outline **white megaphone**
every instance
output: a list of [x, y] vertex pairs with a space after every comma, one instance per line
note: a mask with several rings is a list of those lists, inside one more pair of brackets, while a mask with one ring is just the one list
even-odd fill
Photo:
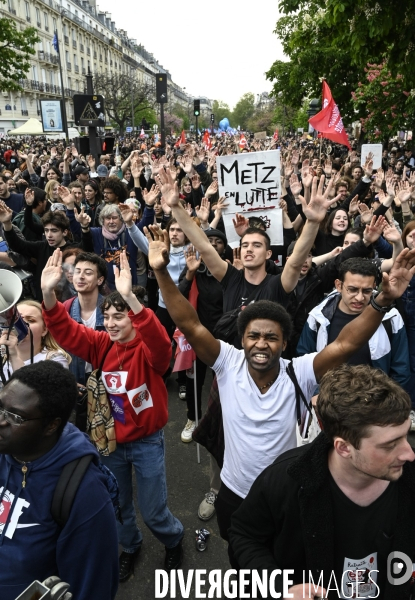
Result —
[[20, 278], [11, 271], [1, 269], [0, 272], [0, 328], [4, 330], [9, 330], [14, 329], [20, 343], [28, 335], [28, 327], [19, 314], [16, 306], [21, 296], [23, 288]]

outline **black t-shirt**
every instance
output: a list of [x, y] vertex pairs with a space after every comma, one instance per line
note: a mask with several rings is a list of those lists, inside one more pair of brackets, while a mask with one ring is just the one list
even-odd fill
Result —
[[[357, 314], [350, 315], [343, 312], [337, 307], [329, 328], [328, 337], [328, 344], [336, 340], [342, 329], [359, 315]], [[360, 365], [364, 364], [368, 365], [372, 365], [369, 345], [367, 341], [362, 347], [349, 358], [346, 362], [352, 365]]]
[[258, 285], [254, 285], [246, 281], [243, 270], [239, 270], [229, 264], [227, 271], [221, 282], [222, 287], [224, 291], [223, 305], [223, 309], [225, 313], [239, 307], [248, 298], [252, 295], [262, 286], [257, 298], [254, 300], [270, 300], [281, 304], [287, 306], [290, 295], [286, 293], [281, 283], [281, 275], [267, 275], [267, 281]]
[[[366, 507], [359, 506], [350, 500], [330, 476], [330, 488], [333, 505], [335, 547], [334, 548], [336, 582], [340, 594], [336, 594], [334, 580], [330, 586], [329, 600], [340, 598], [363, 598], [376, 597], [380, 600], [384, 598], [383, 593], [386, 581], [387, 556], [392, 551], [393, 534], [397, 517], [398, 491], [396, 482], [391, 482], [386, 489], [373, 503]], [[356, 595], [356, 581], [357, 577], [359, 582], [358, 590]]]

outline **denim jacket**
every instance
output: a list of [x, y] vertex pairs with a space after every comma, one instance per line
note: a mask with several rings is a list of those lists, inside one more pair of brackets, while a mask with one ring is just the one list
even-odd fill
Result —
[[[71, 353], [72, 361], [69, 368], [75, 377], [77, 382], [83, 385], [86, 383], [85, 372], [85, 361]], [[104, 298], [100, 293], [97, 300], [97, 305], [95, 329], [97, 331], [105, 331], [104, 322], [104, 318], [100, 306]], [[68, 311], [72, 319], [79, 323], [82, 323], [80, 305], [78, 297], [75, 297], [72, 302]]]

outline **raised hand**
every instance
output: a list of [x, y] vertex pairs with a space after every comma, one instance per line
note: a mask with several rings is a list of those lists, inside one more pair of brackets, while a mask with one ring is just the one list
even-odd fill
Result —
[[13, 211], [2, 201], [0, 201], [0, 222], [3, 223], [11, 222], [13, 214]]
[[117, 290], [124, 298], [129, 296], [132, 292], [132, 281], [131, 270], [125, 250], [120, 253], [120, 264], [119, 268], [114, 265], [114, 269], [115, 285]]
[[75, 146], [76, 145], [72, 145], [71, 149], [72, 157], [74, 158], [78, 158], [79, 156], [79, 154]]
[[387, 223], [386, 223], [383, 230], [383, 235], [384, 237], [389, 243], [394, 244], [398, 243], [402, 241], [400, 232], [398, 230], [395, 225], [391, 225]]
[[61, 249], [57, 248], [52, 255], [48, 260], [45, 267], [42, 272], [41, 281], [41, 287], [43, 294], [48, 294], [52, 293], [60, 282], [63, 276], [62, 263], [62, 254]]
[[363, 167], [365, 174], [365, 176], [370, 178], [372, 176], [373, 168], [373, 153], [369, 152], [365, 160], [365, 163]]
[[134, 223], [133, 218], [133, 213], [131, 209], [131, 205], [127, 204], [119, 204], [118, 207], [121, 211], [122, 213], [122, 217], [127, 227], [131, 227]]
[[294, 196], [294, 197], [298, 197], [301, 193], [302, 189], [302, 185], [299, 182], [298, 177], [296, 174], [292, 174], [290, 178], [290, 187], [291, 191]]
[[374, 243], [378, 240], [382, 233], [387, 223], [386, 219], [382, 216], [373, 216], [369, 224], [366, 226], [363, 237], [364, 241], [370, 244]]
[[395, 261], [389, 274], [383, 273], [382, 290], [381, 295], [383, 300], [391, 303], [402, 295], [406, 289], [415, 273], [415, 250], [410, 250], [406, 247], [398, 256]]
[[205, 223], [209, 221], [208, 220], [210, 212], [210, 203], [207, 198], [202, 198], [200, 207], [198, 206], [195, 208], [196, 216], [200, 219], [201, 223]]
[[51, 154], [51, 159], [55, 159], [57, 155], [57, 151], [56, 147], [51, 147], [50, 156]]
[[162, 230], [158, 225], [150, 225], [148, 228], [144, 226], [144, 232], [149, 243], [148, 257], [151, 268], [156, 271], [165, 269], [169, 263], [169, 238], [167, 230]]
[[184, 250], [185, 260], [186, 258], [186, 263], [189, 273], [192, 274], [196, 273], [196, 272], [200, 266], [201, 262], [201, 255], [198, 256], [194, 246], [189, 245], [187, 249], [188, 250]]
[[382, 168], [378, 168], [376, 173], [374, 183], [375, 186], [380, 189], [382, 185], [385, 178], [385, 174], [383, 169]]
[[174, 180], [169, 169], [163, 169], [156, 178], [157, 183], [162, 194], [163, 198], [167, 205], [172, 208], [180, 204], [180, 199], [178, 185]]
[[193, 169], [193, 158], [190, 156], [186, 156], [183, 164], [182, 167], [185, 173], [189, 174], [192, 173]]
[[308, 176], [310, 168], [310, 164], [308, 159], [305, 159], [302, 163], [301, 174], [302, 180]]
[[226, 198], [223, 196], [219, 198], [219, 199], [214, 210], [215, 217], [220, 218], [222, 215], [222, 210], [228, 206], [228, 203], [226, 203]]
[[401, 203], [405, 203], [408, 202], [411, 196], [411, 192], [409, 184], [409, 182], [405, 181], [407, 182], [399, 182], [398, 185], [398, 191], [399, 189], [397, 196]]
[[207, 198], [208, 198], [216, 194], [218, 190], [218, 181], [214, 179], [206, 191], [205, 196]]
[[196, 190], [200, 188], [201, 184], [201, 181], [199, 176], [197, 173], [190, 178], [192, 188]]
[[152, 206], [154, 205], [160, 192], [159, 193], [159, 189], [157, 185], [153, 184], [153, 185], [149, 191], [148, 191], [144, 189], [142, 192], [144, 200], [147, 205]]
[[236, 213], [235, 215], [235, 219], [232, 219], [235, 230], [237, 234], [238, 234], [241, 238], [244, 233], [249, 227], [249, 221], [247, 218], [240, 214]]
[[327, 210], [336, 202], [336, 199], [328, 200], [332, 186], [332, 179], [323, 193], [325, 176], [321, 175], [319, 182], [317, 177], [313, 177], [313, 180], [311, 192], [311, 196], [309, 204], [306, 203], [304, 198], [300, 197], [301, 202], [303, 207], [303, 211], [308, 221], [319, 223], [323, 221], [327, 214]]
[[83, 206], [80, 213], [78, 213], [75, 209], [74, 211], [74, 215], [77, 222], [79, 222], [82, 228], [87, 229], [89, 226], [91, 221], [91, 217], [89, 215], [85, 213], [84, 208]]
[[233, 248], [233, 261], [232, 263], [235, 268], [239, 270], [243, 270], [244, 269], [243, 264], [241, 258], [241, 251], [240, 247], [235, 247], [237, 248]]
[[332, 173], [332, 162], [330, 158], [328, 158], [325, 162], [324, 169], [323, 167], [324, 172], [327, 177], [330, 177]]
[[87, 158], [87, 163], [91, 171], [94, 172], [95, 170], [96, 163], [95, 159], [92, 155], [88, 155]]
[[27, 188], [25, 191], [25, 195], [24, 193], [26, 205], [29, 206], [33, 205], [33, 204], [35, 200], [35, 195], [33, 189]]
[[357, 194], [351, 201], [349, 207], [349, 212], [352, 216], [353, 215], [358, 213], [359, 197]]

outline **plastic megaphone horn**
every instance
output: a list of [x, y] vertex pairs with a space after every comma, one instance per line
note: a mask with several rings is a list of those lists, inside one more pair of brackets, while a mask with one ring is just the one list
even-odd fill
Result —
[[17, 304], [21, 296], [23, 287], [20, 278], [13, 272], [6, 270], [0, 270], [0, 329], [8, 331], [9, 335], [13, 328], [14, 329], [20, 343], [28, 334], [28, 327], [21, 317], [17, 309]]

